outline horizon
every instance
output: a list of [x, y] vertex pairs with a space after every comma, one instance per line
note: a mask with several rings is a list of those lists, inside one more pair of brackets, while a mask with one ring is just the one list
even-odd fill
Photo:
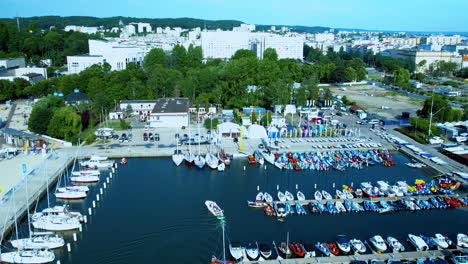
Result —
[[[371, 0], [359, 0], [351, 2], [340, 0], [330, 0], [325, 3], [311, 3], [304, 0], [295, 0], [294, 4], [282, 5], [278, 0], [250, 2], [244, 0], [220, 3], [214, 0], [177, 0], [162, 6], [157, 2], [152, 2], [148, 0], [139, 0], [129, 5], [125, 0], [116, 0], [109, 6], [110, 1], [101, 1], [97, 3], [90, 0], [84, 0], [79, 3], [66, 3], [56, 0], [46, 0], [47, 4], [37, 0], [4, 0], [4, 7], [0, 12], [0, 17], [7, 18], [23, 17], [58, 16], [62, 17], [77, 16], [87, 16], [101, 18], [121, 16], [125, 17], [162, 19], [169, 18], [192, 18], [206, 20], [232, 20], [241, 21], [248, 24], [322, 27], [376, 31], [462, 33], [468, 33], [468, 20], [464, 19], [464, 10], [468, 10], [468, 1], [460, 0], [451, 0], [452, 4], [439, 6], [432, 0], [427, 1], [417, 0], [409, 2], [401, 0], [394, 0], [390, 8], [382, 3], [375, 3]], [[401, 5], [406, 8], [400, 10]]]

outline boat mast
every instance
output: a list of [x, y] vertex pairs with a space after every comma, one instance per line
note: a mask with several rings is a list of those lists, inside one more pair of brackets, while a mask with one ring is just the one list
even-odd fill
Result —
[[223, 234], [222, 239], [223, 237], [223, 258], [224, 262], [226, 260], [225, 251], [225, 224], [223, 220], [222, 224], [222, 228]]
[[190, 127], [191, 119], [191, 115], [190, 113], [188, 114], [189, 118], [188, 123], [189, 133], [188, 138], [189, 152], [189, 156], [190, 158], [192, 154], [191, 151], [191, 131]]
[[[200, 128], [200, 124], [198, 124], [198, 138], [199, 136], [198, 141], [198, 154], [200, 157], [200, 143], [201, 139]], [[198, 116], [197, 118], [197, 123], [198, 121]]]
[[286, 258], [288, 258], [290, 252], [289, 249], [289, 231], [287, 232], [287, 236], [286, 251]]
[[27, 202], [26, 206], [27, 214], [28, 224], [29, 238], [31, 238], [31, 227], [30, 218], [29, 205], [30, 207], [29, 202], [29, 197], [28, 186], [29, 178], [26, 182], [26, 202]]

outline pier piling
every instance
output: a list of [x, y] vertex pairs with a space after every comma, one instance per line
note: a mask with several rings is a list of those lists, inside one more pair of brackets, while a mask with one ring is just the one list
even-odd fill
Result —
[[279, 190], [279, 185], [277, 185], [277, 190]]
[[110, 177], [106, 178], [106, 181], [109, 185], [110, 181], [109, 178]]
[[81, 233], [82, 231], [82, 225], [80, 223], [79, 230]]
[[91, 208], [88, 208], [88, 212], [90, 216], [92, 215], [92, 211]]
[[96, 202], [94, 201], [92, 201], [92, 204], [93, 208], [96, 208]]
[[77, 236], [76, 233], [73, 233], [73, 239], [76, 243], [77, 240]]
[[246, 166], [244, 164], [243, 170], [244, 168], [244, 172], [246, 170]]
[[298, 184], [295, 185], [296, 191], [298, 188]]
[[67, 251], [70, 252], [71, 252], [71, 247], [70, 243], [67, 243]]
[[107, 185], [105, 181], [103, 185], [104, 189], [108, 188], [107, 187]]
[[100, 190], [100, 194], [103, 195], [103, 188], [101, 186]]
[[96, 195], [96, 200], [99, 201], [100, 199], [99, 194]]
[[259, 185], [257, 185], [257, 191], [259, 191]]
[[113, 175], [112, 171], [111, 173], [110, 171], [110, 175], [109, 175], [112, 180]]
[[87, 217], [88, 216], [84, 215], [84, 222], [86, 225], [87, 221]]

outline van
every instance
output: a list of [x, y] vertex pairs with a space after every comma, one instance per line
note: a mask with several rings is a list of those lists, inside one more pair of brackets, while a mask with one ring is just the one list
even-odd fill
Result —
[[379, 124], [380, 123], [378, 119], [373, 119], [369, 121], [369, 124]]

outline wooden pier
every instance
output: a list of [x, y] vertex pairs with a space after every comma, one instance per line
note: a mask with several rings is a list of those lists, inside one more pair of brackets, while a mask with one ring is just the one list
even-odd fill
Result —
[[324, 257], [302, 258], [293, 258], [280, 260], [250, 261], [243, 261], [238, 263], [249, 264], [261, 263], [264, 264], [313, 264], [336, 263], [350, 263], [353, 261], [359, 260], [368, 262], [370, 260], [380, 260], [384, 261], [392, 259], [395, 260], [411, 260], [433, 258], [442, 257], [453, 256], [453, 251], [460, 251], [466, 254], [468, 251], [468, 249], [457, 249], [434, 250], [424, 251], [413, 251], [409, 252], [387, 253], [377, 253], [357, 255], [350, 255], [336, 256]]

